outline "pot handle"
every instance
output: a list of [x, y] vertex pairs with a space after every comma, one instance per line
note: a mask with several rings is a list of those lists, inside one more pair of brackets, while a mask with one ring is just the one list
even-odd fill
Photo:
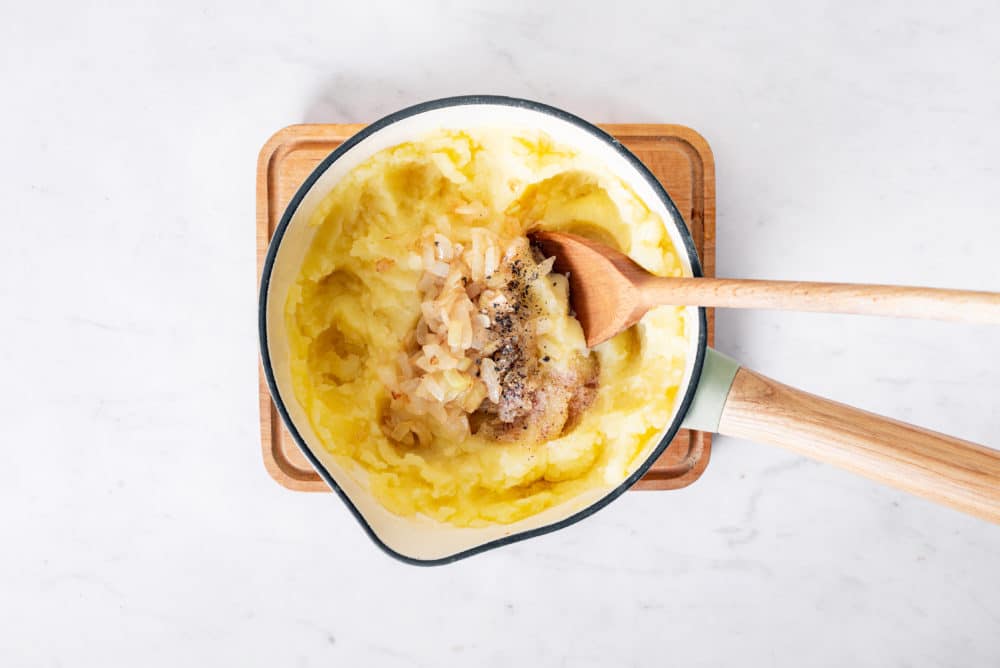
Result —
[[802, 455], [840, 467], [894, 487], [993, 522], [1000, 523], [1000, 451], [870, 413], [793, 388], [741, 367], [734, 361], [709, 349], [703, 369], [704, 393], [700, 382], [685, 425], [785, 448]]

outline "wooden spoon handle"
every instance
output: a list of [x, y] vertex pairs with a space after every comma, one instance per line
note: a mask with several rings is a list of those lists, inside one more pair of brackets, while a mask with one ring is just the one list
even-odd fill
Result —
[[771, 309], [872, 315], [1000, 324], [1000, 293], [960, 290], [878, 285], [782, 281], [702, 278], [665, 278], [648, 276], [637, 283], [646, 307], [663, 304], [731, 308]]
[[1000, 524], [1000, 451], [896, 421], [815, 396], [769, 379], [742, 367], [736, 374], [721, 417], [719, 433], [779, 446], [809, 457], [835, 465], [878, 481]]

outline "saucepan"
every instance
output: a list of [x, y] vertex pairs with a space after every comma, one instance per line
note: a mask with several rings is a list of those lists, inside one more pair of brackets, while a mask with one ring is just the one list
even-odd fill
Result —
[[623, 478], [512, 524], [467, 528], [455, 527], [420, 517], [401, 517], [386, 510], [369, 491], [362, 477], [346, 468], [322, 446], [292, 388], [284, 304], [315, 231], [307, 222], [322, 198], [348, 172], [380, 150], [420, 138], [435, 129], [495, 126], [545, 131], [554, 140], [598, 159], [658, 214], [679, 254], [685, 275], [697, 277], [703, 274], [690, 232], [663, 185], [631, 152], [597, 126], [557, 108], [521, 99], [493, 96], [463, 96], [424, 103], [396, 112], [366, 127], [324, 159], [304, 182], [287, 207], [270, 244], [263, 269], [259, 303], [259, 329], [262, 364], [270, 392], [282, 420], [307, 459], [344, 502], [373, 540], [392, 556], [414, 564], [441, 564], [568, 526], [600, 510], [632, 486], [662, 454], [681, 427], [719, 433], [780, 446], [992, 521], [1000, 522], [1000, 452], [823, 399], [766, 378], [707, 346], [705, 309], [687, 306], [688, 340], [687, 363], [671, 416], [660, 434]]

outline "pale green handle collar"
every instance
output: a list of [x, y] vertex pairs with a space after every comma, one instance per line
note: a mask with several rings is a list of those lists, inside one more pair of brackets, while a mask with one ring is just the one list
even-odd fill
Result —
[[722, 413], [731, 387], [740, 364], [727, 356], [711, 348], [707, 348], [702, 371], [700, 378], [694, 380], [697, 384], [692, 402], [682, 422], [682, 427], [707, 432], [717, 432]]

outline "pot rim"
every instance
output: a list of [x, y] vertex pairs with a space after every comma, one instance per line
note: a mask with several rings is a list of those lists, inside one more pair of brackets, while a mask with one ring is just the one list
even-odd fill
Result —
[[678, 230], [694, 276], [701, 277], [703, 273], [693, 238], [682, 216], [662, 184], [638, 158], [615, 138], [595, 125], [573, 114], [546, 104], [521, 98], [493, 95], [463, 95], [432, 100], [410, 106], [390, 114], [370, 124], [336, 148], [307, 177], [288, 204], [270, 241], [262, 270], [258, 304], [258, 330], [261, 360], [269, 392], [283, 422], [302, 453], [323, 479], [345, 504], [371, 540], [389, 556], [408, 564], [426, 566], [447, 564], [500, 547], [562, 529], [592, 515], [612, 502], [639, 480], [668, 447], [678, 431], [692, 401], [700, 379], [707, 346], [707, 326], [706, 309], [698, 307], [699, 330], [696, 353], [691, 374], [672, 422], [664, 431], [660, 441], [635, 471], [611, 491], [584, 508], [562, 519], [547, 525], [501, 537], [441, 558], [419, 559], [402, 554], [387, 545], [379, 536], [308, 446], [293, 422], [278, 389], [271, 364], [267, 332], [267, 310], [269, 286], [276, 255], [294, 214], [315, 183], [333, 163], [366, 138], [405, 118], [448, 107], [467, 106], [505, 106], [525, 109], [549, 115], [576, 126], [601, 140], [622, 156], [648, 184], [667, 211]]

